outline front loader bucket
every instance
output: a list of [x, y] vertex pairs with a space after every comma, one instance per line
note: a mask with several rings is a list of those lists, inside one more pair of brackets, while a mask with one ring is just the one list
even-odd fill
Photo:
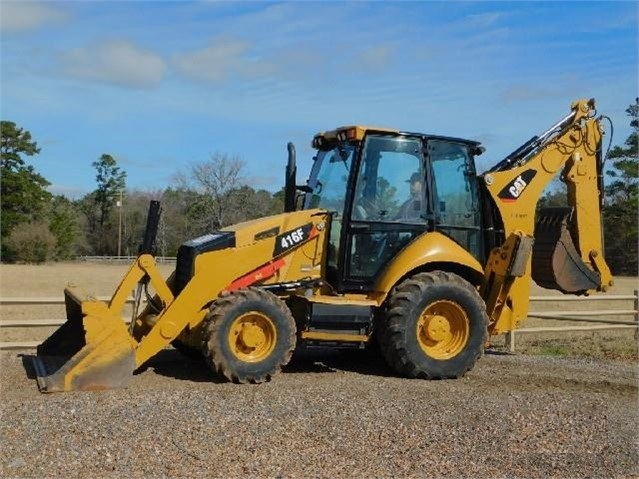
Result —
[[570, 222], [572, 218], [573, 209], [569, 207], [543, 208], [539, 213], [535, 228], [535, 240], [533, 248], [532, 273], [533, 280], [540, 286], [547, 289], [555, 289], [567, 294], [582, 294], [589, 290], [598, 289], [601, 285], [600, 274], [589, 267], [582, 259], [576, 248], [570, 233]]
[[135, 343], [122, 319], [111, 314], [106, 304], [101, 302], [83, 297], [74, 287], [66, 287], [65, 292], [65, 300], [68, 320], [37, 348], [37, 356], [33, 359], [37, 376], [38, 386], [41, 392], [108, 389], [126, 386], [135, 371]]

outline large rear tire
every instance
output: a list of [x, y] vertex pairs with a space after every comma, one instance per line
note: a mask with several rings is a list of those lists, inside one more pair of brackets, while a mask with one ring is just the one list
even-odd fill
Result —
[[215, 301], [207, 316], [203, 330], [203, 354], [212, 370], [230, 381], [238, 383], [260, 383], [268, 380], [290, 361], [296, 342], [296, 328], [294, 318], [284, 302], [270, 292], [256, 288], [249, 288], [235, 291]]
[[382, 353], [388, 364], [400, 375], [413, 378], [436, 379], [458, 378], [473, 368], [478, 359], [482, 356], [487, 337], [488, 320], [484, 303], [477, 291], [472, 285], [457, 275], [439, 271], [428, 273], [419, 273], [403, 281], [392, 291], [387, 304], [386, 317], [380, 323], [379, 337]]

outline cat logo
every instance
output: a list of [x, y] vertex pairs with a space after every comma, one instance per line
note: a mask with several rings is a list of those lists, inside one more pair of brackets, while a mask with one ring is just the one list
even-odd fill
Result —
[[518, 198], [523, 191], [527, 185], [527, 183], [522, 179], [521, 175], [519, 176], [518, 176], [513, 185], [509, 189], [509, 191], [513, 197]]
[[515, 202], [519, 198], [535, 176], [537, 172], [534, 170], [530, 169], [523, 172], [501, 190], [498, 196], [503, 202]]

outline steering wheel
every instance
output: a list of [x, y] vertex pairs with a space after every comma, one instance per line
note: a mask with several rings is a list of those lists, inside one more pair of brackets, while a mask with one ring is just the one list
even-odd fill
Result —
[[375, 202], [367, 198], [360, 198], [356, 203], [353, 209], [353, 219], [358, 220], [366, 220], [375, 219], [379, 214]]

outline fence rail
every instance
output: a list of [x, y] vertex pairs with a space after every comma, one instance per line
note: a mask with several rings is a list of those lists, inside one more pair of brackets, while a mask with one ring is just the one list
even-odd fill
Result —
[[[67, 319], [0, 319], [0, 328], [30, 328], [53, 327], [58, 327], [65, 323]], [[43, 297], [37, 298], [17, 297], [11, 298], [0, 298], [0, 305], [24, 306], [43, 305], [65, 305], [65, 299], [58, 297]], [[30, 341], [12, 341], [10, 342], [0, 341], [0, 350], [24, 350], [35, 349], [42, 341], [28, 340]], [[109, 301], [111, 296], [98, 296], [93, 298], [102, 301]], [[126, 301], [127, 304], [133, 304], [133, 298], [129, 297]], [[122, 318], [125, 323], [130, 323], [130, 319], [126, 318]], [[140, 301], [145, 304], [145, 298]]]
[[[544, 320], [580, 322], [598, 324], [523, 328], [512, 331], [506, 334], [506, 345], [511, 352], [515, 352], [515, 337], [519, 334], [557, 332], [588, 331], [624, 329], [637, 329], [639, 324], [639, 290], [635, 290], [633, 295], [615, 295], [584, 297], [558, 296], [530, 296], [530, 302], [545, 302], [596, 301], [606, 300], [611, 301], [633, 301], [634, 309], [613, 309], [580, 311], [576, 310], [547, 312], [530, 312], [527, 317]], [[0, 328], [22, 328], [57, 327], [62, 325], [67, 319], [0, 319]], [[39, 305], [64, 305], [64, 299], [59, 297], [46, 297], [36, 298], [15, 297], [11, 298], [0, 298], [0, 305], [26, 306]], [[20, 342], [0, 342], [0, 350], [23, 349], [34, 349], [41, 341], [22, 341]], [[605, 319], [597, 316], [632, 316], [632, 320]], [[103, 301], [110, 301], [110, 297], [103, 296], [94, 298]], [[127, 303], [132, 303], [134, 298], [128, 298]], [[122, 320], [128, 322], [127, 317]]]
[[[516, 336], [520, 334], [558, 332], [588, 331], [622, 329], [638, 329], [639, 321], [639, 290], [634, 290], [633, 295], [606, 295], [579, 297], [571, 296], [530, 296], [530, 302], [566, 302], [577, 301], [581, 302], [614, 301], [633, 301], [633, 309], [605, 310], [591, 310], [583, 311], [579, 310], [548, 312], [528, 312], [528, 318], [547, 320], [592, 323], [601, 323], [596, 325], [561, 326], [547, 327], [533, 327], [517, 329], [506, 334], [505, 342], [509, 352], [516, 352]], [[634, 319], [630, 320], [606, 319], [598, 317], [610, 315], [623, 316], [631, 315]], [[588, 316], [595, 316], [594, 319]]]
[[[139, 256], [80, 256], [76, 258], [77, 261], [86, 262], [101, 262], [120, 263], [124, 263], [126, 264], [131, 263], [136, 260]], [[176, 262], [176, 257], [155, 256], [155, 261], [159, 264], [168, 263], [168, 264]]]

